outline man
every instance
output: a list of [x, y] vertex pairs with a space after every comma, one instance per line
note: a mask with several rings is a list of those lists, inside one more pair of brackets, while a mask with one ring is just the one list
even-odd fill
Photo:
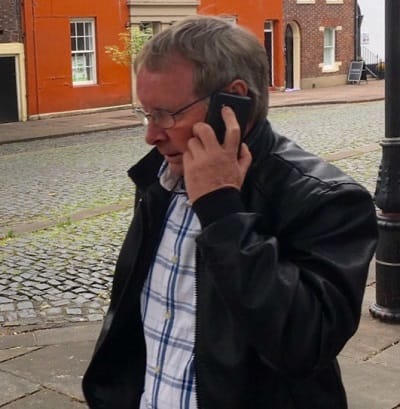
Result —
[[[333, 166], [306, 152], [284, 137], [275, 133], [266, 119], [268, 67], [264, 49], [254, 36], [243, 29], [213, 17], [192, 17], [156, 35], [147, 43], [135, 61], [138, 98], [143, 106], [135, 110], [146, 125], [146, 142], [156, 147], [128, 172], [137, 186], [135, 214], [117, 263], [110, 304], [92, 361], [84, 377], [83, 386], [86, 398], [91, 409], [295, 409], [344, 409], [347, 405], [336, 356], [357, 329], [368, 266], [373, 253], [377, 234], [374, 207], [368, 192]], [[240, 130], [234, 112], [227, 106], [221, 110], [226, 129], [223, 145], [219, 144], [211, 127], [204, 122], [211, 93], [222, 91], [252, 98], [251, 116], [241, 144]]]

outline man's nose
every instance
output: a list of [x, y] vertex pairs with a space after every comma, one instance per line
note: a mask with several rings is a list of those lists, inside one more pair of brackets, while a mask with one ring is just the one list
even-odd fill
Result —
[[168, 136], [164, 129], [161, 128], [155, 124], [151, 121], [150, 121], [146, 129], [145, 140], [147, 144], [152, 145], [156, 145], [160, 142], [165, 140], [169, 137]]

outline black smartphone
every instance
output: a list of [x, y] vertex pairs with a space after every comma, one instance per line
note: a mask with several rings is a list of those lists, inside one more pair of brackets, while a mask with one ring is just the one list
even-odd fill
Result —
[[234, 94], [222, 92], [218, 92], [211, 96], [210, 102], [206, 118], [206, 122], [212, 126], [219, 142], [222, 144], [224, 140], [225, 130], [225, 124], [222, 118], [221, 112], [222, 106], [228, 106], [232, 108], [235, 113], [237, 119], [240, 126], [241, 134], [241, 138], [243, 138], [247, 123], [248, 123], [252, 101], [250, 97]]

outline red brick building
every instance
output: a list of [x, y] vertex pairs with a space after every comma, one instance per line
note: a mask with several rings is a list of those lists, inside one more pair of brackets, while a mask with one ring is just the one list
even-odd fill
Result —
[[287, 88], [308, 88], [326, 86], [346, 83], [349, 64], [354, 59], [355, 35], [355, 14], [356, 0], [284, 0], [285, 32], [284, 40], [285, 60], [285, 83]]

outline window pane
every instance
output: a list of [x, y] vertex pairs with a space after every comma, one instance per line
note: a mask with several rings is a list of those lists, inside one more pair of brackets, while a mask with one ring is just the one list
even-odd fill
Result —
[[77, 39], [77, 43], [76, 50], [80, 50], [81, 51], [85, 50], [84, 42], [84, 38], [80, 37], [78, 38]]
[[85, 40], [85, 49], [88, 50], [93, 50], [92, 41], [92, 37], [86, 37]]
[[83, 24], [81, 23], [77, 23], [76, 31], [76, 35], [81, 36], [85, 35], [84, 34]]
[[335, 59], [335, 30], [331, 28], [325, 28], [324, 31], [324, 52], [323, 59], [324, 65], [334, 65]]
[[333, 30], [331, 29], [327, 29], [326, 31], [326, 35], [325, 39], [326, 43], [326, 46], [332, 46], [333, 44]]
[[92, 36], [92, 24], [90, 23], [86, 23], [85, 26], [85, 35], [88, 36]]

